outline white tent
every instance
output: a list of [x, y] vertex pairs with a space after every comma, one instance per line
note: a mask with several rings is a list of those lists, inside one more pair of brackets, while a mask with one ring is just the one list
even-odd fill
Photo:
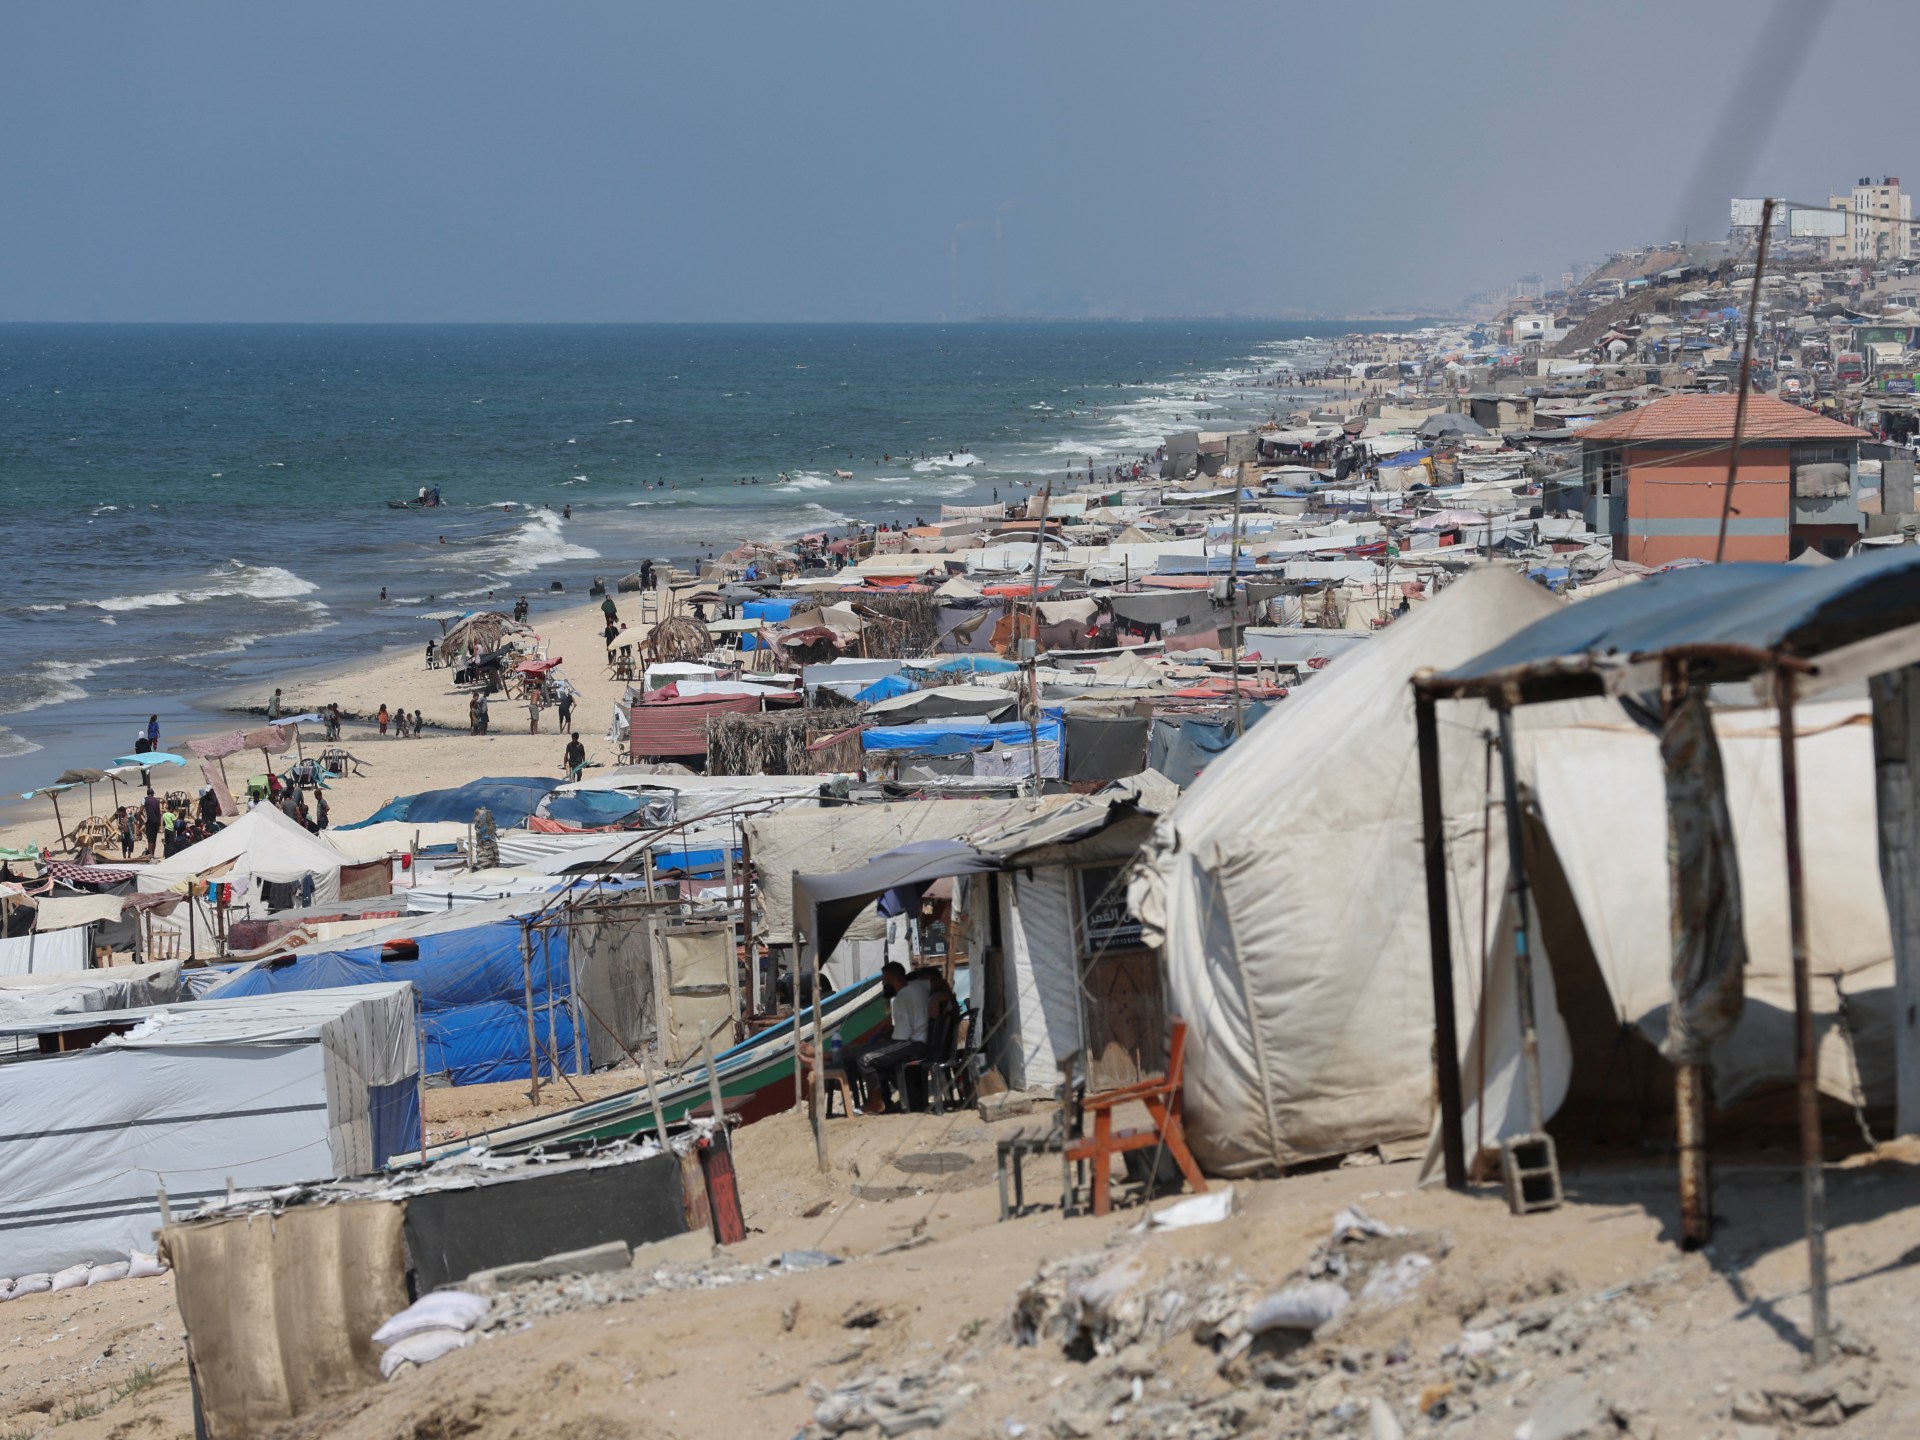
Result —
[[[236, 1186], [267, 1187], [367, 1172], [419, 1142], [414, 994], [411, 984], [394, 983], [69, 1017], [65, 1024], [129, 1022], [132, 1030], [85, 1050], [0, 1066], [0, 1106], [11, 1119], [0, 1139], [0, 1216], [0, 1273], [16, 1275], [150, 1250], [161, 1217], [160, 1188], [177, 1214]], [[43, 1018], [30, 1028], [62, 1023]]]
[[[1602, 724], [1563, 725], [1524, 731], [1519, 749], [1557, 862], [1602, 975], [1620, 1024], [1636, 1025], [1655, 1044], [1663, 1040], [1670, 998], [1666, 801], [1658, 738], [1621, 718]], [[1796, 718], [1803, 810], [1805, 884], [1820, 1088], [1839, 1100], [1890, 1103], [1894, 1092], [1891, 1009], [1893, 1001], [1892, 943], [1878, 857], [1873, 746], [1867, 701], [1840, 701], [1801, 707]], [[1791, 1084], [1794, 1075], [1793, 1006], [1776, 713], [1770, 710], [1721, 713], [1716, 719], [1741, 882], [1747, 963], [1742, 1019], [1713, 1053], [1710, 1067], [1717, 1101], [1723, 1106], [1769, 1086]], [[1532, 707], [1546, 717], [1561, 706]]]
[[[238, 903], [251, 904], [254, 914], [266, 913], [261, 888], [264, 883], [299, 884], [310, 878], [313, 888], [297, 900], [302, 905], [325, 904], [339, 900], [342, 853], [306, 831], [275, 808], [262, 803], [202, 841], [139, 871], [136, 882], [140, 893], [167, 893], [194, 879], [217, 878], [235, 883]], [[153, 931], [176, 931], [183, 939], [181, 954], [217, 954], [213, 910], [198, 898], [165, 916], [152, 916]], [[243, 892], [239, 887], [243, 877], [248, 882]]]
[[[1549, 593], [1508, 571], [1482, 567], [1332, 667], [1209, 767], [1171, 815], [1161, 819], [1130, 892], [1135, 912], [1163, 945], [1171, 1009], [1190, 1024], [1185, 1102], [1195, 1156], [1216, 1173], [1243, 1173], [1426, 1135], [1432, 1122], [1433, 1014], [1411, 678], [1416, 669], [1463, 663], [1556, 608]], [[1455, 990], [1465, 1059], [1478, 1053], [1469, 1023], [1478, 1010], [1483, 850], [1492, 905], [1490, 975], [1507, 975], [1504, 840], [1483, 846], [1487, 711], [1460, 703], [1447, 708], [1441, 746], [1454, 917]], [[1490, 1141], [1524, 1127], [1510, 986], [1489, 986], [1486, 1120], [1469, 1108], [1465, 1133]], [[1536, 963], [1536, 996], [1548, 1112], [1564, 1097], [1571, 1065], [1548, 966]], [[1468, 1098], [1482, 1093], [1477, 1076], [1467, 1075]]]

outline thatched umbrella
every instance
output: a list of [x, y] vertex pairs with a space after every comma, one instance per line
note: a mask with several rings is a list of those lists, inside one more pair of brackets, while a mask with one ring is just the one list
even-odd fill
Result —
[[58, 778], [57, 783], [63, 785], [83, 785], [87, 788], [90, 817], [94, 814], [93, 787], [102, 780], [109, 778], [104, 771], [87, 767], [78, 767], [66, 770]]

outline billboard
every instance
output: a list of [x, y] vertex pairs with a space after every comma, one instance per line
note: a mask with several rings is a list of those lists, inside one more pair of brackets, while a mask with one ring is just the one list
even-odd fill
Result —
[[1799, 237], [1842, 238], [1846, 233], [1846, 216], [1843, 210], [1825, 209], [1795, 208], [1789, 212], [1789, 229], [1791, 236]]
[[1731, 225], [1735, 228], [1753, 228], [1760, 225], [1765, 202], [1763, 198], [1736, 198], [1731, 199]]

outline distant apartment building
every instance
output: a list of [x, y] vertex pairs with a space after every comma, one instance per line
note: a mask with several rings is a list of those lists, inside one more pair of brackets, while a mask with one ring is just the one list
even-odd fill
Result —
[[1847, 261], [1890, 261], [1910, 258], [1916, 253], [1912, 237], [1912, 197], [1902, 191], [1899, 177], [1889, 175], [1876, 183], [1868, 176], [1857, 181], [1850, 195], [1831, 195], [1829, 203], [1832, 208], [1846, 208], [1844, 234], [1828, 241], [1828, 259]]
[[[1715, 560], [1720, 526], [1727, 499], [1726, 481], [1737, 396], [1676, 394], [1581, 429], [1586, 521], [1594, 532], [1610, 536], [1615, 557], [1655, 567], [1684, 559]], [[1768, 396], [1749, 398], [1727, 529], [1726, 560], [1785, 561], [1810, 548], [1829, 556], [1843, 555], [1857, 541], [1863, 524], [1857, 496], [1859, 443], [1872, 438], [1865, 432]]]

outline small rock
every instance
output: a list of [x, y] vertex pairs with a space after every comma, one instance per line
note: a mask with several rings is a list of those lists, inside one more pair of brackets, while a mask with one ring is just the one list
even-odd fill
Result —
[[1582, 1386], [1576, 1381], [1564, 1381], [1545, 1393], [1535, 1405], [1532, 1414], [1514, 1431], [1514, 1440], [1598, 1440], [1617, 1433], [1611, 1408], [1598, 1391]]
[[1388, 1405], [1381, 1397], [1375, 1396], [1370, 1399], [1368, 1416], [1369, 1424], [1369, 1440], [1404, 1440], [1404, 1430]]

